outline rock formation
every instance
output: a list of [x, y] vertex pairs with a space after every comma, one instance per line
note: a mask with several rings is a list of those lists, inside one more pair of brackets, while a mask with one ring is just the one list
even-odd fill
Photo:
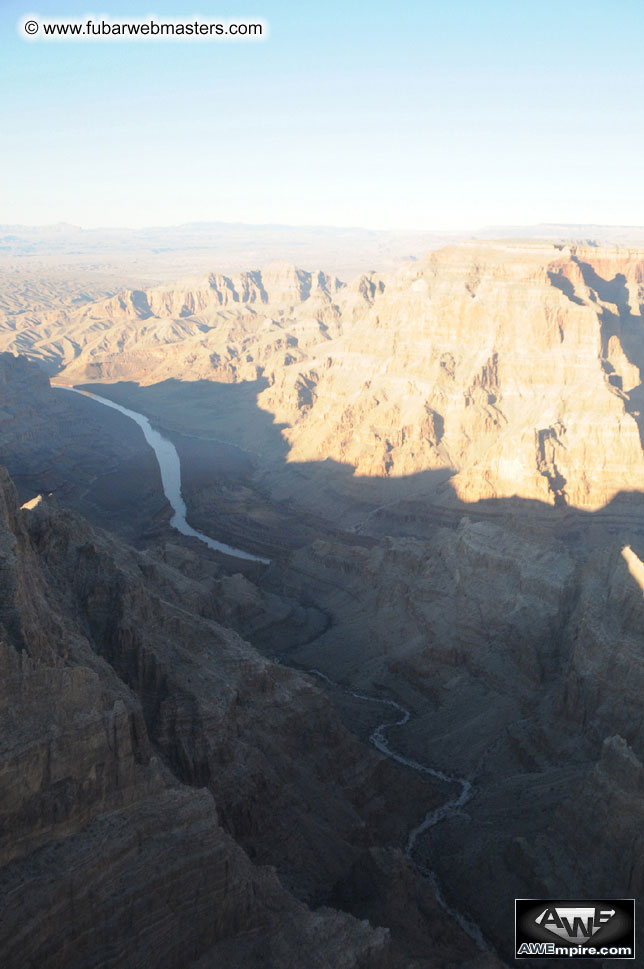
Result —
[[[509, 958], [514, 897], [639, 896], [644, 889], [641, 854], [644, 531], [642, 420], [644, 252], [539, 243], [471, 243], [447, 248], [388, 274], [366, 274], [348, 284], [283, 264], [234, 276], [213, 274], [185, 284], [127, 291], [61, 315], [28, 332], [3, 331], [2, 346], [40, 358], [61, 383], [100, 383], [99, 392], [144, 413], [173, 437], [181, 455], [189, 517], [205, 532], [271, 556], [272, 569], [232, 575], [231, 565], [170, 535], [166, 509], [152, 470], [133, 526], [125, 501], [111, 510], [86, 435], [93, 435], [125, 483], [129, 460], [142, 467], [144, 450], [79, 398], [89, 423], [73, 429], [41, 377], [31, 399], [20, 390], [28, 376], [12, 357], [0, 361], [4, 392], [0, 431], [11, 472], [28, 474], [20, 501], [51, 492], [92, 520], [91, 527], [48, 497], [14, 515], [23, 566], [5, 569], [7, 595], [1, 618], [14, 652], [30, 641], [52, 650], [45, 628], [78, 644], [49, 666], [87, 667], [99, 677], [91, 708], [110, 712], [123, 758], [134, 743], [133, 766], [100, 761], [101, 811], [124, 810], [144, 789], [156, 812], [161, 797], [215, 797], [216, 821], [254, 889], [258, 910], [297, 913], [263, 923], [275, 966], [286, 965], [322, 917], [357, 965], [431, 965], [479, 958], [458, 935], [444, 940], [446, 914], [400, 849], [420, 807], [445, 795], [412, 774], [404, 777], [405, 797], [393, 804], [399, 774], [361, 745], [379, 722], [355, 691], [395, 698], [411, 711], [409, 723], [389, 729], [390, 741], [408, 758], [472, 780], [472, 799], [419, 839], [414, 860], [435, 870], [448, 902], [483, 926], [503, 958]], [[17, 800], [14, 823], [29, 853], [52, 845], [58, 819]], [[211, 944], [252, 966], [260, 957], [249, 921], [231, 939], [220, 934], [190, 958], [205, 969]], [[302, 669], [315, 667], [345, 688], [327, 686], [343, 725], [313, 682], [269, 661], [275, 656]], [[69, 839], [95, 816], [71, 817], [85, 788], [71, 773]], [[87, 767], [97, 728], [83, 712], [78, 764]], [[106, 524], [140, 543], [136, 552], [94, 526]], [[121, 778], [123, 804], [112, 801], [111, 775]], [[445, 945], [423, 962], [426, 939]]]
[[[6, 969], [31, 964], [58, 966], [243, 966], [396, 967], [407, 947], [394, 939], [400, 928], [374, 927], [334, 908], [309, 909], [305, 902], [323, 903], [376, 836], [398, 844], [424, 802], [440, 797], [418, 778], [405, 781], [417, 792], [402, 806], [395, 797], [395, 766], [358, 744], [339, 724], [328, 701], [310, 680], [265, 660], [234, 633], [205, 617], [209, 599], [202, 586], [148, 552], [136, 552], [107, 534], [97, 532], [51, 498], [21, 508], [5, 471], [0, 478], [0, 650], [3, 728], [0, 869], [3, 898], [0, 939]], [[476, 961], [476, 949], [458, 930], [435, 947]], [[412, 963], [421, 967], [439, 966], [438, 955]]]
[[[67, 382], [134, 380], [147, 387], [165, 380], [232, 382], [258, 381], [259, 405], [282, 427], [289, 462], [333, 461], [348, 467], [353, 477], [404, 478], [428, 471], [437, 472], [436, 485], [455, 474], [451, 491], [464, 501], [514, 496], [595, 511], [621, 492], [638, 489], [644, 472], [639, 426], [644, 255], [637, 252], [540, 244], [471, 244], [442, 249], [389, 275], [364, 275], [348, 285], [322, 272], [305, 272], [283, 263], [233, 277], [213, 274], [172, 287], [124, 292], [28, 330], [3, 332], [3, 346], [41, 358]], [[158, 416], [172, 427], [172, 414], [160, 407]], [[216, 431], [230, 438], [223, 420]]]

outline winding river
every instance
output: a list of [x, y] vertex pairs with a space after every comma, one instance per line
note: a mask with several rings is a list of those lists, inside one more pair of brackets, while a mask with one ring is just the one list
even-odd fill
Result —
[[61, 385], [54, 385], [56, 389], [66, 390], [91, 399], [118, 411], [135, 422], [142, 430], [146, 441], [154, 451], [159, 467], [164, 492], [173, 510], [173, 515], [170, 521], [171, 526], [184, 535], [196, 538], [211, 548], [233, 557], [270, 565], [270, 560], [220, 542], [193, 528], [186, 520], [187, 509], [181, 490], [181, 469], [179, 456], [173, 443], [152, 427], [150, 421], [143, 415], [93, 393]]
[[342, 691], [354, 698], [366, 702], [379, 704], [390, 708], [395, 712], [397, 719], [385, 720], [374, 729], [369, 738], [370, 742], [383, 754], [400, 764], [411, 769], [447, 783], [455, 784], [459, 789], [458, 794], [427, 813], [423, 821], [409, 832], [405, 848], [405, 854], [419, 872], [433, 887], [437, 900], [443, 909], [449, 914], [483, 951], [492, 951], [478, 926], [447, 903], [441, 889], [436, 873], [414, 858], [415, 850], [420, 836], [443, 820], [456, 813], [469, 801], [472, 795], [472, 784], [468, 779], [455, 777], [406, 757], [394, 750], [384, 734], [390, 728], [407, 724], [411, 717], [410, 711], [395, 701], [366, 695], [342, 686], [317, 669], [308, 669], [308, 673], [321, 679], [334, 688]]
[[[443, 772], [405, 757], [392, 748], [386, 736], [386, 731], [393, 726], [403, 726], [410, 721], [410, 712], [395, 701], [362, 694], [341, 686], [317, 669], [310, 669], [309, 673], [363, 702], [379, 704], [391, 709], [397, 718], [381, 722], [370, 735], [370, 741], [380, 752], [403, 766], [432, 777], [443, 782], [457, 785], [459, 793], [428, 813], [422, 822], [409, 832], [405, 848], [405, 854], [422, 876], [432, 884], [439, 904], [484, 951], [490, 950], [478, 926], [450, 906], [443, 896], [436, 874], [414, 858], [417, 841], [425, 832], [462, 808], [472, 797], [472, 786], [469, 780], [448, 775]], [[135, 422], [142, 430], [146, 441], [154, 451], [159, 467], [164, 492], [174, 512], [169, 524], [182, 534], [196, 538], [211, 548], [237, 558], [268, 564], [269, 560], [217, 541], [190, 526], [186, 519], [186, 506], [181, 489], [181, 469], [179, 456], [173, 443], [152, 427], [147, 417], [93, 393], [57, 384], [56, 388], [82, 395], [118, 411]]]

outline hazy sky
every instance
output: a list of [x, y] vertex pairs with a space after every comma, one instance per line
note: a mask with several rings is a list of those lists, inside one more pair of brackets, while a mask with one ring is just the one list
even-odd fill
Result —
[[[644, 3], [640, 0], [443, 0], [439, 2], [336, 0], [222, 0], [218, 2], [69, 2], [0, 0], [0, 71], [2, 124], [0, 222], [43, 223], [66, 221], [84, 226], [168, 224], [200, 220], [368, 226], [376, 228], [437, 229], [546, 221], [644, 224]], [[58, 18], [84, 15], [89, 11], [125, 19], [152, 13], [161, 19], [202, 17], [268, 21], [271, 37], [262, 43], [29, 43], [20, 38], [15, 24], [28, 12]]]

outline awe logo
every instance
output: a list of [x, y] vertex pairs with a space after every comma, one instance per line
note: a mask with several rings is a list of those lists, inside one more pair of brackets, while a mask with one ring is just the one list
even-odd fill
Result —
[[594, 934], [606, 925], [616, 916], [615, 908], [604, 908], [596, 906], [578, 907], [559, 905], [552, 905], [544, 909], [534, 920], [538, 926], [569, 943], [586, 943], [592, 938]]
[[574, 899], [515, 899], [515, 958], [557, 958], [566, 957], [592, 959], [635, 959], [635, 901], [631, 899]]

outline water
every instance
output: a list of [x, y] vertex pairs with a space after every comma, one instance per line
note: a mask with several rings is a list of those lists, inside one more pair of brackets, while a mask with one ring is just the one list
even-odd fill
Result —
[[118, 411], [135, 422], [142, 429], [145, 439], [155, 453], [159, 467], [164, 492], [174, 512], [170, 522], [171, 526], [184, 535], [196, 538], [211, 548], [237, 558], [267, 564], [271, 561], [220, 542], [193, 528], [186, 520], [187, 508], [181, 492], [181, 469], [179, 456], [173, 443], [152, 427], [149, 420], [143, 415], [114, 402], [90, 392], [78, 390], [70, 387], [59, 386], [55, 388], [72, 392], [89, 398]]
[[383, 705], [393, 709], [398, 719], [382, 721], [370, 735], [370, 741], [380, 752], [404, 766], [447, 783], [457, 784], [460, 789], [459, 793], [428, 813], [420, 824], [413, 828], [409, 834], [405, 848], [405, 856], [414, 864], [421, 875], [433, 885], [438, 903], [461, 927], [475, 942], [482, 951], [492, 951], [478, 926], [451, 906], [444, 898], [436, 873], [414, 858], [415, 848], [421, 835], [451, 815], [457, 813], [472, 797], [472, 784], [468, 779], [451, 776], [439, 770], [405, 757], [393, 749], [385, 735], [385, 731], [394, 726], [403, 726], [409, 722], [411, 715], [409, 711], [395, 701], [362, 694], [343, 687], [317, 669], [309, 669], [309, 673], [321, 679], [333, 687], [340, 690], [361, 701]]

